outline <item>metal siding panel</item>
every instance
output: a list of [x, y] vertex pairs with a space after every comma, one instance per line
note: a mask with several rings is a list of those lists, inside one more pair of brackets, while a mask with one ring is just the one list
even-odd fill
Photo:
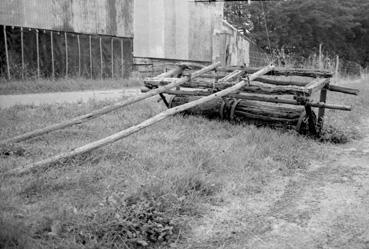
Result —
[[111, 35], [133, 37], [133, 0], [13, 0], [9, 1], [0, 1], [0, 24], [4, 24], [12, 26], [21, 26], [42, 29], [49, 29], [61, 31], [71, 31], [83, 33]]

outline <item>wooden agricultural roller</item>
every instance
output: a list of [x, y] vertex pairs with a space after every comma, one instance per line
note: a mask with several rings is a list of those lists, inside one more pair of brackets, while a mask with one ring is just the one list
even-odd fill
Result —
[[[311, 107], [319, 107], [318, 125], [322, 126], [325, 108], [344, 110], [352, 109], [346, 106], [330, 105], [325, 103], [328, 90], [357, 95], [357, 90], [329, 85], [329, 79], [332, 75], [325, 72], [301, 70], [289, 70], [275, 69], [271, 64], [261, 69], [239, 68], [221, 68], [215, 72], [220, 63], [216, 63], [194, 72], [189, 70], [199, 65], [180, 64], [173, 69], [156, 77], [145, 80], [146, 89], [143, 89], [145, 93], [77, 117], [0, 141], [0, 145], [20, 142], [64, 128], [80, 124], [159, 94], [163, 99], [169, 109], [158, 114], [138, 124], [101, 139], [25, 166], [12, 169], [5, 174], [10, 175], [17, 175], [29, 173], [52, 166], [56, 162], [101, 148], [122, 139], [178, 113], [187, 112], [193, 113], [200, 110], [201, 115], [205, 111], [212, 113], [226, 113], [230, 106], [231, 116], [261, 119], [276, 121], [290, 121], [297, 124], [302, 123], [300, 116], [303, 111], [279, 105], [305, 106], [305, 112], [304, 116], [308, 117], [309, 131], [316, 131], [316, 122]], [[317, 78], [304, 86], [292, 81], [288, 82], [264, 77], [268, 74], [277, 75], [295, 75], [313, 77]], [[321, 91], [321, 102], [315, 103], [310, 100], [310, 96], [316, 91]], [[294, 99], [270, 97], [276, 95], [287, 95], [294, 95]], [[173, 99], [168, 102], [164, 94], [172, 95]], [[274, 103], [274, 106], [261, 105], [259, 101], [267, 103]]]
[[[333, 109], [347, 111], [351, 111], [351, 106], [327, 104], [327, 91], [334, 91], [354, 95], [358, 95], [358, 90], [339, 86], [331, 84], [332, 73], [326, 71], [276, 68], [265, 75], [249, 81], [248, 75], [256, 72], [258, 68], [234, 67], [218, 68], [216, 72], [204, 74], [198, 78], [192, 79], [173, 90], [164, 91], [161, 96], [169, 109], [212, 94], [232, 86], [242, 80], [249, 82], [238, 91], [221, 98], [217, 98], [205, 104], [186, 110], [186, 113], [231, 120], [245, 120], [259, 123], [280, 124], [292, 127], [303, 134], [319, 135], [323, 127], [325, 109]], [[145, 78], [145, 88], [141, 91], [146, 92], [161, 86], [165, 86], [177, 78], [173, 77], [186, 77], [187, 72], [176, 73], [167, 78]], [[319, 94], [319, 101], [314, 101], [315, 94]], [[318, 108], [318, 115], [311, 109]], [[163, 94], [169, 95], [168, 100]]]

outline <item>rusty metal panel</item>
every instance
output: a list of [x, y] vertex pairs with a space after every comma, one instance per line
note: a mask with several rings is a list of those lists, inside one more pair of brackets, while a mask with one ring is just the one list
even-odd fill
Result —
[[10, 1], [0, 1], [0, 24], [19, 26], [34, 28], [83, 33], [108, 35], [128, 37], [133, 37], [133, 0], [14, 0]]

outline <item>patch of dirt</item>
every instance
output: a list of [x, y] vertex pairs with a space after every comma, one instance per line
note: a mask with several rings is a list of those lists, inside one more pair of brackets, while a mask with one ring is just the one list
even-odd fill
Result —
[[288, 177], [276, 177], [273, 182], [269, 182], [266, 190], [261, 193], [250, 196], [229, 196], [225, 201], [224, 205], [216, 207], [209, 207], [209, 215], [205, 216], [201, 221], [193, 225], [193, 236], [191, 240], [192, 248], [324, 248], [369, 248], [369, 180], [369, 118], [364, 120], [361, 127], [368, 135], [364, 138], [344, 145], [331, 145], [329, 149], [329, 156], [323, 161], [315, 161], [305, 170]]

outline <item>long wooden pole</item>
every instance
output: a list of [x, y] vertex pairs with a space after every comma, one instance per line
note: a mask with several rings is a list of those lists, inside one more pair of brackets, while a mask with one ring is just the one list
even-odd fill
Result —
[[36, 29], [36, 42], [37, 58], [37, 75], [39, 79], [40, 77], [40, 56], [39, 41], [39, 30]]
[[[18, 168], [10, 171], [9, 174], [25, 174], [42, 168], [58, 161], [64, 159], [79, 155], [102, 147], [113, 143], [139, 131], [154, 124], [159, 122], [173, 115], [184, 111], [194, 107], [205, 103], [217, 98], [225, 96], [240, 89], [250, 83], [247, 81], [241, 81], [235, 85], [222, 91], [213, 94], [185, 104], [164, 111], [149, 119], [148, 119], [141, 123], [107, 137], [80, 147], [71, 150], [71, 151], [57, 155], [33, 164], [26, 166], [23, 168]], [[273, 66], [268, 66], [250, 76], [250, 80], [251, 80], [268, 72], [273, 69]]]
[[24, 54], [24, 31], [22, 26], [21, 29], [21, 59], [22, 75], [22, 79], [24, 80], [25, 67]]
[[0, 144], [13, 143], [23, 141], [44, 134], [67, 127], [77, 124], [81, 124], [90, 120], [124, 107], [138, 102], [151, 97], [159, 94], [165, 91], [180, 85], [188, 81], [192, 78], [195, 78], [199, 76], [216, 68], [221, 63], [215, 63], [198, 71], [193, 73], [191, 77], [180, 78], [176, 81], [168, 85], [160, 87], [143, 94], [136, 96], [124, 101], [115, 103], [115, 104], [99, 109], [87, 114], [79, 116], [69, 120], [40, 129], [35, 130], [6, 140], [0, 141]]

